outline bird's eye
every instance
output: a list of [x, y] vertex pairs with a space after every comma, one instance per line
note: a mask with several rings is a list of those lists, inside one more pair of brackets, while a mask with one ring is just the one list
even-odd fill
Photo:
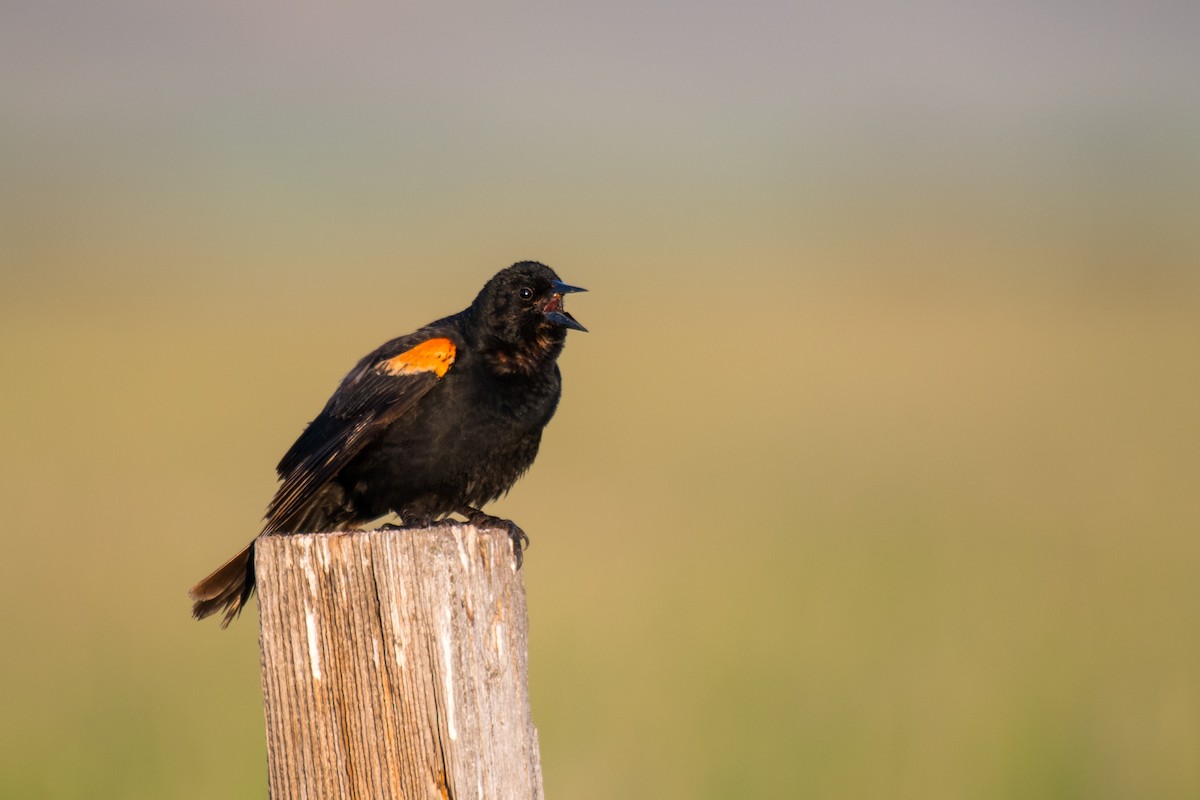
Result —
[[519, 295], [522, 300], [528, 300], [532, 298], [534, 293], [532, 289], [528, 287], [522, 287], [519, 291]]

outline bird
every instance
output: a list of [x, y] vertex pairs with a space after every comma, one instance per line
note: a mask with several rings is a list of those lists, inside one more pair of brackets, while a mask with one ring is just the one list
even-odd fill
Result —
[[[528, 538], [514, 522], [486, 514], [481, 508], [505, 494], [534, 462], [544, 429], [556, 411], [561, 395], [561, 375], [557, 360], [563, 350], [568, 330], [587, 331], [563, 306], [563, 295], [587, 290], [563, 283], [553, 269], [537, 261], [520, 261], [500, 271], [488, 281], [466, 309], [387, 342], [364, 357], [346, 374], [320, 413], [305, 428], [276, 466], [280, 484], [268, 507], [260, 535], [349, 530], [394, 512], [405, 527], [425, 527], [456, 513], [478, 527], [505, 530], [512, 539], [518, 568]], [[196, 620], [223, 612], [222, 629], [241, 613], [255, 589], [254, 539], [244, 549], [189, 590]]]

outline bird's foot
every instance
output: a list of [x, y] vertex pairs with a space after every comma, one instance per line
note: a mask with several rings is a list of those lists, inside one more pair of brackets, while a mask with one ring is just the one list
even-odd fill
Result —
[[471, 525], [481, 528], [499, 530], [506, 532], [512, 541], [512, 546], [517, 568], [521, 568], [523, 561], [523, 551], [528, 548], [530, 542], [529, 537], [512, 521], [486, 514], [477, 508], [465, 507], [459, 511]]
[[403, 515], [401, 524], [389, 523], [380, 526], [380, 530], [403, 530], [424, 529], [455, 524], [451, 520], [445, 519], [437, 520], [434, 514], [416, 514], [414, 515]]

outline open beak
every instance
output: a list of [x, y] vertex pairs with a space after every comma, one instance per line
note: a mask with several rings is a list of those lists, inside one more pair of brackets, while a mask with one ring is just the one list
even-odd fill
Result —
[[575, 319], [571, 314], [565, 311], [562, 304], [562, 296], [568, 293], [588, 291], [585, 289], [565, 284], [559, 281], [554, 281], [551, 288], [552, 292], [544, 307], [544, 312], [546, 320], [551, 323], [562, 327], [587, 332], [586, 328]]

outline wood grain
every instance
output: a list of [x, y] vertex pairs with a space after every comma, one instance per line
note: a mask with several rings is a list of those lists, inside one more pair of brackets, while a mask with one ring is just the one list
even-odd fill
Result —
[[426, 529], [269, 536], [258, 539], [256, 554], [270, 793], [275, 798], [542, 798], [543, 794], [537, 737], [529, 709], [527, 685], [527, 621], [524, 588], [507, 533], [446, 524]]

